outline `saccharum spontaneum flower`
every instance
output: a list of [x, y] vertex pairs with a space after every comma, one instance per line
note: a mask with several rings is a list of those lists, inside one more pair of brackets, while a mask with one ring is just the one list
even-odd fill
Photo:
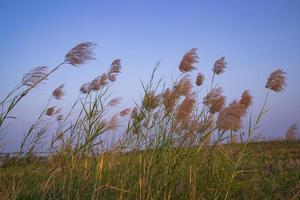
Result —
[[84, 64], [91, 60], [94, 60], [94, 53], [93, 51], [96, 45], [96, 43], [90, 42], [85, 42], [77, 45], [68, 52], [65, 56], [65, 63], [72, 64], [70, 65], [76, 66]]
[[80, 89], [80, 92], [84, 93], [82, 94], [87, 94], [90, 90], [90, 83], [89, 82], [84, 84], [83, 84]]
[[129, 114], [131, 110], [130, 108], [127, 108], [123, 110], [119, 113], [121, 117], [125, 117], [125, 116], [129, 115]]
[[280, 69], [276, 69], [278, 70], [273, 71], [270, 75], [268, 79], [265, 87], [272, 90], [276, 92], [280, 92], [284, 90], [284, 88], [286, 85], [286, 76], [285, 78], [286, 72], [285, 72]]
[[120, 71], [122, 67], [121, 66], [121, 60], [119, 59], [115, 59], [112, 63], [110, 69], [110, 71], [108, 73], [108, 79], [112, 82], [114, 82], [116, 79], [116, 75], [122, 72]]
[[203, 83], [205, 79], [204, 75], [202, 73], [198, 73], [197, 76], [196, 80], [196, 84], [197, 86], [201, 86]]
[[241, 117], [245, 115], [246, 114], [246, 110], [244, 105], [241, 104], [237, 101], [233, 101], [229, 106], [222, 109], [218, 116], [216, 123], [217, 128], [221, 131], [225, 131], [229, 130], [236, 131], [240, 129], [242, 125], [241, 124]]
[[55, 112], [55, 107], [51, 107], [47, 109], [46, 114], [48, 116], [52, 116]]
[[176, 95], [181, 96], [186, 96], [190, 94], [193, 86], [192, 87], [192, 83], [190, 79], [189, 75], [185, 75], [184, 77], [179, 80], [179, 81], [175, 86], [174, 90], [176, 94]]
[[241, 104], [248, 108], [252, 103], [252, 97], [248, 90], [245, 90], [242, 94], [241, 98], [239, 102]]
[[179, 124], [187, 124], [191, 119], [193, 111], [196, 101], [193, 95], [189, 95], [185, 97], [185, 98], [179, 106], [176, 112], [176, 123]]
[[65, 93], [63, 89], [65, 85], [63, 84], [61, 85], [54, 90], [52, 94], [52, 96], [56, 99], [60, 100], [64, 94]]
[[24, 75], [22, 81], [22, 85], [24, 85], [30, 87], [34, 86], [42, 80], [46, 80], [47, 78], [46, 79], [48, 68], [47, 66], [39, 66], [33, 69], [29, 72], [25, 74]]
[[240, 100], [238, 101], [234, 101], [227, 107], [221, 110], [221, 111], [218, 116], [216, 124], [218, 130], [223, 131], [232, 130], [230, 131], [235, 131], [239, 130], [242, 126], [241, 118], [246, 114], [247, 110], [252, 103], [252, 97], [247, 90], [243, 92], [243, 93]]
[[180, 71], [184, 73], [187, 72], [191, 71], [195, 69], [196, 69], [194, 65], [194, 64], [198, 62], [198, 56], [196, 52], [197, 50], [197, 48], [193, 48], [185, 54], [182, 59], [179, 66]]
[[106, 73], [101, 74], [103, 75], [98, 76], [91, 82], [90, 86], [89, 86], [92, 91], [97, 91], [101, 89], [103, 87], [108, 83], [108, 77]]
[[216, 61], [215, 62], [213, 68], [213, 72], [218, 75], [222, 74], [223, 72], [224, 74], [224, 69], [226, 68], [226, 64], [227, 64], [225, 61], [225, 57], [222, 57]]
[[59, 122], [63, 120], [64, 119], [63, 115], [58, 115], [56, 118], [57, 121]]
[[118, 97], [111, 99], [108, 104], [108, 106], [110, 106], [114, 107], [121, 103], [122, 98]]
[[175, 93], [173, 89], [167, 88], [164, 92], [162, 96], [162, 102], [166, 111], [169, 112], [173, 109], [178, 99], [178, 97]]
[[217, 87], [219, 88], [214, 88], [204, 97], [203, 102], [206, 106], [208, 106], [211, 113], [215, 113], [220, 111], [224, 106], [226, 97], [222, 95], [223, 90], [222, 89], [221, 87]]
[[120, 59], [116, 59], [112, 62], [110, 70], [110, 73], [120, 73], [121, 71], [120, 72], [121, 68], [121, 60]]

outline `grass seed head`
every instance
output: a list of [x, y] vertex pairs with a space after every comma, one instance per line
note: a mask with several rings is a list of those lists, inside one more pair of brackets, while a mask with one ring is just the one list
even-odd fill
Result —
[[191, 93], [192, 87], [193, 87], [189, 76], [187, 75], [185, 76], [179, 80], [179, 81], [175, 86], [175, 94], [179, 96], [187, 96]]
[[88, 61], [96, 59], [94, 57], [94, 53], [93, 51], [96, 45], [95, 43], [89, 42], [85, 42], [79, 44], [70, 50], [65, 56], [65, 63], [72, 64], [70, 65], [76, 66], [84, 64], [86, 64]]
[[129, 108], [127, 108], [125, 109], [120, 112], [120, 116], [123, 117], [127, 116], [128, 115], [129, 115], [131, 109]]
[[91, 83], [89, 86], [92, 91], [96, 91], [100, 90], [101, 86], [100, 81], [101, 76], [97, 76]]
[[215, 113], [220, 111], [224, 106], [226, 97], [222, 95], [223, 89], [220, 87], [212, 89], [205, 97], [204, 96], [203, 102], [205, 105], [209, 107], [211, 113]]
[[196, 80], [196, 84], [197, 86], [201, 86], [203, 83], [205, 79], [204, 75], [202, 73], [198, 73]]
[[239, 103], [243, 105], [247, 108], [252, 104], [252, 97], [248, 90], [247, 90], [243, 92], [240, 100]]
[[117, 97], [112, 99], [111, 99], [108, 104], [108, 106], [112, 106], [113, 107], [119, 105], [117, 104], [121, 104], [120, 103], [122, 99], [123, 98]]
[[25, 74], [24, 75], [22, 80], [22, 84], [26, 86], [31, 87], [36, 84], [42, 80], [47, 80], [46, 75], [47, 75], [48, 67], [46, 66], [40, 66], [33, 69], [29, 72]]
[[193, 111], [195, 103], [196, 102], [194, 96], [192, 95], [188, 95], [190, 96], [186, 96], [185, 98], [179, 106], [176, 113], [176, 123], [179, 124], [187, 124], [191, 119], [191, 118]]
[[196, 52], [197, 50], [197, 48], [193, 48], [185, 54], [182, 59], [179, 66], [180, 71], [184, 73], [187, 72], [189, 72], [195, 69], [196, 69], [194, 65], [194, 64], [198, 62], [198, 56]]
[[108, 73], [108, 79], [112, 82], [116, 81], [116, 75], [118, 74], [112, 73]]
[[119, 59], [117, 59], [113, 61], [111, 65], [110, 72], [111, 73], [120, 73], [121, 71], [120, 72], [121, 68], [121, 60]]
[[163, 102], [164, 107], [167, 112], [168, 112], [174, 109], [176, 103], [178, 99], [176, 95], [175, 94], [174, 90], [173, 90], [169, 88], [167, 88], [164, 92], [162, 96]]
[[280, 92], [284, 90], [284, 88], [286, 85], [286, 76], [285, 78], [286, 73], [280, 69], [273, 71], [270, 75], [268, 79], [265, 87], [270, 89], [276, 92]]
[[108, 82], [108, 75], [105, 73], [103, 73], [100, 77], [99, 83], [101, 86], [105, 86]]
[[225, 61], [225, 57], [222, 57], [216, 61], [215, 62], [213, 68], [213, 72], [218, 75], [222, 74], [223, 72], [224, 74], [224, 69], [226, 68], [226, 64], [227, 64]]
[[56, 119], [58, 122], [62, 121], [64, 119], [63, 115], [58, 115]]
[[90, 83], [89, 82], [84, 84], [83, 84], [80, 89], [80, 92], [84, 94], [87, 94], [90, 90]]
[[119, 59], [117, 59], [113, 61], [111, 65], [110, 71], [108, 73], [108, 79], [112, 82], [116, 81], [116, 77], [118, 73], [119, 74], [121, 71], [120, 72], [121, 68], [121, 60]]
[[60, 100], [65, 93], [64, 89], [63, 91], [65, 85], [63, 84], [58, 87], [53, 91], [52, 96], [56, 99]]
[[55, 112], [55, 107], [51, 107], [47, 109], [46, 114], [48, 116], [52, 116]]
[[232, 130], [230, 131], [235, 131], [239, 130], [242, 126], [241, 121], [241, 117], [245, 115], [246, 113], [246, 107], [242, 104], [241, 104], [237, 101], [233, 101], [229, 106], [222, 109], [218, 116], [216, 124], [218, 130], [223, 131]]
[[101, 74], [103, 75], [98, 76], [91, 82], [90, 86], [89, 86], [92, 91], [97, 91], [101, 89], [103, 87], [108, 83], [108, 77], [106, 73]]

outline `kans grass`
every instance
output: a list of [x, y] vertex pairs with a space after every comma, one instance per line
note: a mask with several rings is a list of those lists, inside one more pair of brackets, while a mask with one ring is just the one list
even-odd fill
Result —
[[[0, 171], [0, 199], [138, 199], [142, 200], [153, 199], [300, 199], [300, 145], [295, 136], [296, 127], [292, 125], [287, 134], [288, 140], [267, 142], [252, 142], [258, 139], [256, 131], [265, 112], [268, 98], [272, 92], [281, 92], [285, 88], [286, 73], [279, 69], [271, 73], [266, 83], [266, 96], [260, 111], [256, 116], [247, 112], [252, 104], [252, 97], [249, 91], [245, 90], [238, 99], [228, 103], [221, 87], [216, 87], [214, 81], [226, 71], [227, 65], [224, 56], [213, 64], [210, 86], [206, 95], [200, 96], [200, 91], [206, 78], [201, 72], [197, 72], [196, 64], [198, 60], [197, 49], [193, 48], [183, 56], [179, 65], [178, 76], [168, 88], [161, 80], [155, 82], [156, 65], [147, 83], [141, 84], [145, 96], [131, 108], [125, 108], [116, 113], [110, 111], [120, 103], [121, 99], [113, 97], [111, 86], [116, 80], [121, 71], [121, 59], [114, 60], [107, 72], [99, 75], [92, 81], [83, 84], [71, 110], [62, 112], [63, 108], [53, 105], [53, 99], [63, 100], [64, 92], [64, 85], [58, 86], [53, 92], [50, 100], [25, 135], [16, 156], [4, 159]], [[13, 121], [12, 113], [22, 99], [26, 97], [51, 76], [55, 75], [57, 69], [70, 66], [79, 67], [94, 59], [93, 50], [97, 44], [86, 42], [76, 46], [65, 55], [65, 60], [52, 69], [45, 66], [40, 66], [25, 74], [22, 80], [1, 102], [0, 127], [1, 145], [5, 144], [6, 126]], [[46, 156], [39, 156], [40, 149], [47, 152]], [[245, 125], [241, 122], [248, 118], [249, 123]]]

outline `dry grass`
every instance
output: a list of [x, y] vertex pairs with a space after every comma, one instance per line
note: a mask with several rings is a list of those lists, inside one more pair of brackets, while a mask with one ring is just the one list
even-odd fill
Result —
[[[296, 200], [299, 196], [299, 158], [294, 158], [294, 153], [299, 151], [299, 143], [295, 141], [285, 142], [278, 142], [279, 148], [275, 150], [275, 144], [269, 149], [263, 149], [268, 145], [250, 143], [255, 137], [255, 132], [264, 114], [270, 89], [280, 93], [285, 85], [285, 73], [280, 70], [273, 72], [267, 82], [267, 93], [265, 101], [259, 114], [247, 127], [248, 132], [244, 132], [242, 120], [252, 103], [252, 97], [246, 89], [240, 99], [226, 105], [222, 89], [214, 85], [214, 76], [223, 74], [227, 66], [224, 57], [214, 62], [210, 91], [203, 97], [203, 102], [198, 102], [199, 96], [197, 88], [203, 87], [204, 75], [199, 72], [196, 76], [192, 73], [198, 60], [197, 49], [193, 48], [184, 55], [179, 65], [178, 79], [171, 85], [158, 91], [160, 82], [154, 83], [155, 67], [148, 83], [142, 83], [144, 94], [142, 100], [133, 108], [124, 108], [113, 114], [111, 108], [119, 109], [120, 98], [112, 97], [111, 86], [116, 80], [117, 75], [121, 72], [121, 59], [115, 59], [108, 70], [82, 85], [79, 90], [80, 95], [69, 112], [62, 116], [59, 108], [50, 101], [27, 132], [20, 146], [20, 153], [0, 168], [0, 199], [146, 199], [281, 199], [285, 197]], [[22, 99], [63, 65], [80, 66], [94, 59], [94, 43], [86, 42], [76, 46], [67, 53], [63, 62], [49, 71], [44, 68], [38, 68], [24, 75], [23, 81], [14, 88], [1, 103], [0, 130], [8, 123], [9, 115]], [[61, 100], [65, 92], [63, 84], [53, 91], [52, 98]], [[44, 158], [35, 155], [41, 146], [48, 151], [48, 156]], [[286, 160], [274, 158], [274, 151], [276, 156], [283, 155]], [[261, 151], [258, 155], [256, 151]]]

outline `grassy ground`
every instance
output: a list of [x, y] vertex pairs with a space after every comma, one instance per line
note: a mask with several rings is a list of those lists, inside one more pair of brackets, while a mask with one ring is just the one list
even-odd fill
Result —
[[[11, 199], [117, 199], [222, 199], [226, 198], [230, 199], [300, 199], [300, 142], [294, 141], [274, 141], [272, 142], [263, 142], [249, 143], [247, 152], [232, 182], [229, 195], [226, 197], [227, 186], [232, 174], [232, 168], [230, 160], [235, 160], [241, 149], [241, 145], [235, 144], [220, 146], [213, 151], [214, 155], [210, 155], [209, 151], [205, 150], [201, 153], [208, 155], [206, 160], [195, 158], [197, 149], [175, 149], [171, 151], [152, 151], [128, 153], [124, 154], [116, 153], [109, 153], [97, 156], [97, 162], [93, 158], [69, 160], [65, 158], [53, 158], [47, 163], [36, 162], [19, 165], [12, 164], [1, 168], [0, 173], [1, 178], [0, 191], [3, 197]], [[228, 155], [228, 149], [232, 158], [222, 157]], [[179, 161], [178, 156], [182, 157], [183, 163]], [[206, 171], [211, 170], [212, 175]], [[173, 165], [168, 164], [174, 161]]]
[[275, 141], [273, 142], [262, 142], [250, 144], [250, 148], [256, 159], [250, 163], [258, 170], [257, 184], [257, 195], [262, 199], [300, 199], [300, 142], [294, 141]]

